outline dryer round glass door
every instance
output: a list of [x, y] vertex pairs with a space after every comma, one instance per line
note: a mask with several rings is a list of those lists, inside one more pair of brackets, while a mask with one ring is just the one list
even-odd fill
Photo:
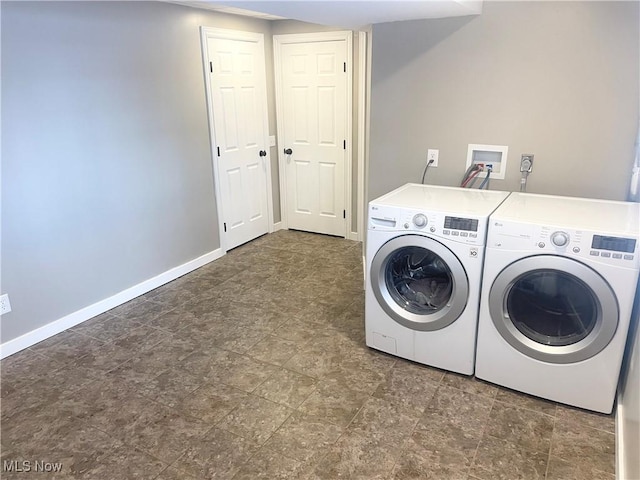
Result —
[[605, 348], [615, 334], [618, 322], [618, 306], [614, 293], [606, 281], [595, 271], [583, 264], [565, 257], [543, 255], [524, 258], [506, 267], [496, 278], [489, 293], [489, 305], [492, 321], [502, 337], [516, 349], [533, 358], [553, 363], [573, 363], [590, 358]]
[[466, 273], [460, 261], [453, 252], [442, 244], [427, 237], [415, 235], [406, 235], [394, 238], [382, 246], [374, 256], [369, 274], [376, 299], [388, 315], [394, 320], [405, 327], [421, 331], [431, 331], [443, 328], [454, 322], [465, 309], [468, 297], [469, 287]]

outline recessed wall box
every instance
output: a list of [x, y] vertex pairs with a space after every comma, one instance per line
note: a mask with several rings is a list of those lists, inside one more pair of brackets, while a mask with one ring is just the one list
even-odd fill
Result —
[[469, 144], [466, 165], [467, 170], [473, 164], [483, 164], [486, 169], [477, 176], [481, 178], [486, 177], [487, 167], [491, 167], [491, 173], [490, 178], [495, 179], [505, 179], [505, 174], [507, 161], [508, 147], [503, 146], [476, 144]]

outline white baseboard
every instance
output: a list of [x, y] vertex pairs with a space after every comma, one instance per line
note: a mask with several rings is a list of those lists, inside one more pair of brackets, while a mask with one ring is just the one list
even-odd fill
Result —
[[615, 463], [616, 479], [621, 480], [626, 478], [625, 473], [624, 444], [623, 425], [622, 420], [624, 416], [623, 407], [620, 401], [620, 397], [618, 394], [618, 400], [615, 421]]
[[279, 230], [283, 229], [283, 225], [282, 221], [278, 222], [275, 222], [273, 225], [273, 232], [275, 232]]
[[347, 238], [347, 239], [355, 241], [359, 241], [360, 240], [359, 237], [358, 232], [352, 232], [354, 231], [350, 232]]
[[[618, 394], [618, 406], [616, 410], [616, 480], [638, 480], [638, 471], [640, 467], [638, 463], [637, 448], [637, 441], [630, 440], [631, 446], [626, 442], [628, 435], [633, 435], [633, 433], [628, 432], [626, 428], [637, 426], [638, 422], [632, 422], [628, 420], [630, 414], [624, 410], [624, 406], [620, 401], [620, 397]], [[635, 433], [638, 434], [636, 429]]]
[[61, 318], [4, 343], [0, 344], [0, 359], [4, 358], [46, 339], [107, 311], [163, 285], [223, 256], [224, 252], [220, 248], [167, 271], [124, 290], [110, 297], [83, 308]]

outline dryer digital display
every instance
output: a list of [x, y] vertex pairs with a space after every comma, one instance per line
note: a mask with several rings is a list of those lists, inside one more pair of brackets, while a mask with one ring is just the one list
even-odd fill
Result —
[[478, 219], [473, 219], [458, 217], [454, 217], [446, 216], [445, 219], [444, 228], [449, 229], [469, 231], [477, 232], [478, 228]]
[[596, 249], [629, 253], [633, 253], [635, 250], [636, 240], [632, 239], [617, 237], [594, 235], [592, 240], [592, 244], [591, 248]]

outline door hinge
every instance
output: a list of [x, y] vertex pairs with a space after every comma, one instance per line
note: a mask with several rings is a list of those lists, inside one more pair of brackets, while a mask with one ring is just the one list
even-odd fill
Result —
[[344, 70], [345, 74], [347, 70], [346, 66], [346, 62], [344, 62], [343, 72]]
[[210, 72], [213, 73], [213, 65], [211, 61], [210, 64]]
[[217, 156], [219, 157], [221, 156], [220, 152], [220, 148], [218, 145], [217, 150]]
[[346, 210], [343, 210], [343, 219], [346, 219]]
[[224, 232], [228, 232], [227, 231], [226, 223], [223, 223], [224, 231]]
[[343, 149], [346, 150], [346, 140], [343, 140]]

